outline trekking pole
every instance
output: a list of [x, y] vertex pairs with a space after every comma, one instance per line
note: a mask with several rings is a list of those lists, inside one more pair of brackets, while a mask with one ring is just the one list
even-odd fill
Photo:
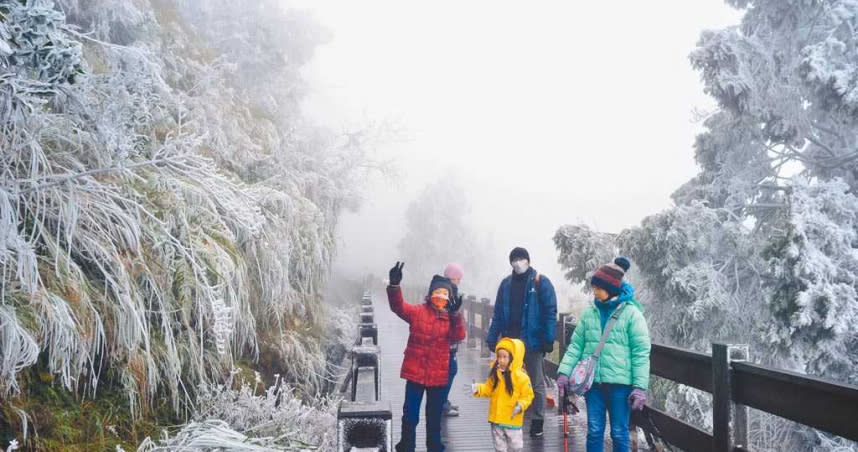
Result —
[[568, 400], [567, 390], [564, 390], [562, 396], [562, 407], [563, 425], [564, 447], [564, 452], [569, 452], [569, 439], [568, 416], [568, 409], [569, 405]]

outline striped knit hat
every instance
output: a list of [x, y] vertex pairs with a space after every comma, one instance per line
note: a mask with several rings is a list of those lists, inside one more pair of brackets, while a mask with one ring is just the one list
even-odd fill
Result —
[[612, 263], [606, 264], [598, 268], [594, 273], [591, 279], [591, 285], [601, 288], [608, 292], [613, 298], [619, 294], [622, 283], [622, 279], [625, 273], [630, 267], [630, 261], [626, 258], [621, 256], [616, 258]]

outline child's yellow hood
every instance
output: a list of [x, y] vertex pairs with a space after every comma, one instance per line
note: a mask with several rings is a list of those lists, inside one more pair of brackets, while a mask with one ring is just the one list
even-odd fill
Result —
[[[526, 349], [524, 343], [519, 339], [503, 337], [499, 340], [495, 349], [495, 354], [500, 349], [505, 349], [513, 356], [509, 367], [513, 372], [522, 370], [523, 366], [525, 351]], [[494, 366], [494, 362], [492, 362], [491, 366]]]

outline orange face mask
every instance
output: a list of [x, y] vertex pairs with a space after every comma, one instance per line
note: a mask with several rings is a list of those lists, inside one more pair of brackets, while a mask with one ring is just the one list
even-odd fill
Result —
[[430, 296], [430, 302], [436, 309], [441, 310], [445, 309], [449, 302], [448, 297], [447, 291], [444, 289], [435, 289]]

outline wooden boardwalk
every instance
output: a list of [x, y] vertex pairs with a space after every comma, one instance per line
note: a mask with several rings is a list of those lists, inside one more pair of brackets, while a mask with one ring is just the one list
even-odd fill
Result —
[[[460, 346], [458, 354], [458, 373], [453, 383], [450, 400], [461, 408], [459, 417], [445, 417], [442, 422], [442, 436], [448, 452], [475, 451], [493, 451], [490, 429], [487, 421], [488, 399], [475, 398], [466, 393], [465, 386], [473, 380], [484, 381], [489, 370], [489, 359], [480, 357], [479, 349], [469, 349], [464, 341]], [[405, 381], [398, 377], [408, 336], [408, 325], [390, 311], [385, 293], [373, 293], [374, 316], [378, 327], [380, 354], [381, 381], [380, 398], [390, 402], [393, 411], [394, 443], [398, 442], [400, 436], [401, 420]], [[530, 421], [526, 414], [525, 420], [525, 451], [563, 451], [562, 416], [556, 409], [546, 408], [544, 438], [532, 439], [527, 435]], [[585, 452], [586, 420], [581, 405], [582, 413], [570, 417], [571, 433], [569, 451]], [[425, 451], [425, 403], [424, 399], [417, 434], [417, 451]], [[605, 451], [611, 450], [607, 442]]]

